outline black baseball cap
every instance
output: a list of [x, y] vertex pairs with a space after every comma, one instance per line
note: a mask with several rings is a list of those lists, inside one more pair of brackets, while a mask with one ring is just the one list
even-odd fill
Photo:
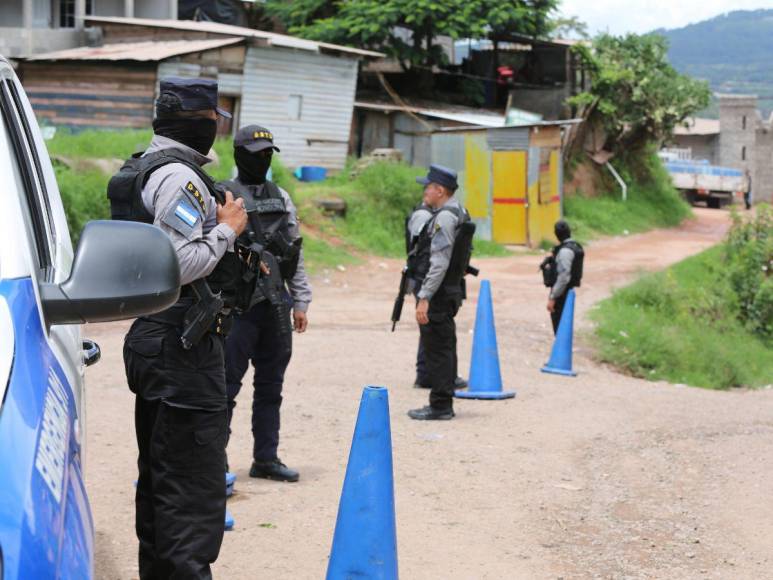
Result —
[[426, 177], [417, 177], [416, 182], [425, 186], [430, 183], [435, 183], [445, 187], [454, 192], [458, 189], [457, 176], [457, 172], [447, 167], [441, 165], [431, 164], [428, 173]]
[[234, 147], [244, 147], [248, 152], [255, 153], [270, 148], [278, 152], [281, 150], [273, 144], [273, 134], [267, 128], [256, 125], [249, 125], [239, 129], [235, 135], [234, 140]]
[[159, 96], [166, 94], [172, 95], [178, 98], [180, 102], [180, 111], [215, 110], [221, 117], [232, 118], [230, 113], [218, 107], [218, 85], [216, 81], [209, 79], [197, 78], [166, 77], [160, 80]]

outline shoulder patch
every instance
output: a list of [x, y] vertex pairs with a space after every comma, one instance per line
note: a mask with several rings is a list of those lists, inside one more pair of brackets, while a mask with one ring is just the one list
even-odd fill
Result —
[[198, 215], [195, 209], [190, 206], [186, 201], [180, 201], [177, 205], [175, 209], [175, 215], [190, 226], [193, 227], [198, 220]]
[[201, 209], [202, 216], [206, 214], [206, 207], [203, 196], [195, 185], [192, 181], [188, 181], [184, 188], [186, 192], [193, 197], [198, 204]]
[[176, 201], [170, 205], [161, 221], [168, 226], [187, 238], [192, 235], [196, 227], [201, 221], [201, 217], [197, 209], [190, 200], [186, 192], [180, 194]]

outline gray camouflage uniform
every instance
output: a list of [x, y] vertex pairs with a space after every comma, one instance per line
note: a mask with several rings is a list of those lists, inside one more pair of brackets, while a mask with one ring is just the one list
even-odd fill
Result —
[[[145, 208], [154, 216], [154, 225], [162, 229], [170, 238], [178, 258], [181, 272], [181, 285], [185, 285], [210, 274], [227, 250], [232, 252], [236, 234], [226, 223], [218, 224], [216, 220], [216, 202], [206, 186], [194, 171], [182, 163], [169, 163], [156, 170], [151, 174], [142, 191], [142, 197]], [[154, 135], [146, 154], [168, 149], [180, 149], [192, 154], [201, 166], [212, 160], [185, 145], [166, 137]], [[194, 196], [185, 189], [190, 181], [201, 194], [206, 208], [206, 214]]]

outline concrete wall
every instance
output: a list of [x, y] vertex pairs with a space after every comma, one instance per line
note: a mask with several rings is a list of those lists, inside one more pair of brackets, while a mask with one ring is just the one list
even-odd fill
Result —
[[140, 18], [163, 19], [176, 19], [177, 15], [176, 0], [135, 0], [135, 17]]
[[[719, 164], [725, 166], [751, 170], [752, 179], [752, 195], [755, 202], [765, 201], [769, 202], [773, 201], [773, 134], [771, 134], [771, 122], [762, 120], [757, 108], [758, 101], [756, 96], [719, 95], [720, 115]], [[746, 151], [746, 160], [742, 159], [743, 147]]]
[[691, 149], [691, 155], [692, 159], [700, 160], [705, 159], [711, 164], [719, 165], [719, 135], [676, 135], [673, 139], [674, 143], [677, 148], [687, 148]]
[[[23, 26], [22, 13], [22, 4], [21, 0], [12, 1], [8, 2], [7, 0], [0, 2], [0, 21], [3, 27], [19, 27]], [[4, 38], [0, 33], [0, 39]], [[4, 29], [0, 29], [1, 32]]]
[[31, 37], [28, 37], [24, 28], [0, 28], [0, 54], [6, 57], [11, 58], [32, 54], [48, 52], [71, 48], [85, 43], [83, 32], [72, 29], [32, 29]]
[[719, 95], [720, 113], [720, 122], [719, 161], [720, 165], [737, 168], [754, 170], [754, 149], [756, 145], [756, 134], [759, 117], [757, 111], [757, 98], [748, 96]]
[[770, 126], [765, 127], [760, 127], [757, 131], [754, 170], [752, 177], [752, 198], [754, 202], [762, 202], [773, 203], [773, 134], [770, 130]]
[[125, 16], [124, 9], [124, 0], [95, 0], [95, 9], [94, 16], [104, 16], [121, 17]]

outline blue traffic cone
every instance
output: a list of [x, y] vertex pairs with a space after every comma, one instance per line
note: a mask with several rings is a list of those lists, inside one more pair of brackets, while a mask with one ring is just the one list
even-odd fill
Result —
[[572, 357], [573, 327], [575, 296], [574, 290], [570, 288], [566, 301], [557, 332], [552, 350], [550, 359], [546, 365], [542, 368], [542, 372], [570, 376], [576, 376], [577, 373], [572, 370]]
[[398, 575], [391, 440], [387, 389], [383, 387], [369, 386], [364, 389], [360, 405], [342, 491], [327, 573], [326, 580], [339, 580], [353, 578], [366, 578], [374, 580], [398, 580]]
[[472, 357], [467, 391], [457, 390], [454, 395], [459, 398], [478, 399], [502, 399], [515, 397], [515, 391], [503, 391], [499, 361], [490, 284], [489, 280], [483, 280], [481, 284], [477, 307], [473, 343]]

